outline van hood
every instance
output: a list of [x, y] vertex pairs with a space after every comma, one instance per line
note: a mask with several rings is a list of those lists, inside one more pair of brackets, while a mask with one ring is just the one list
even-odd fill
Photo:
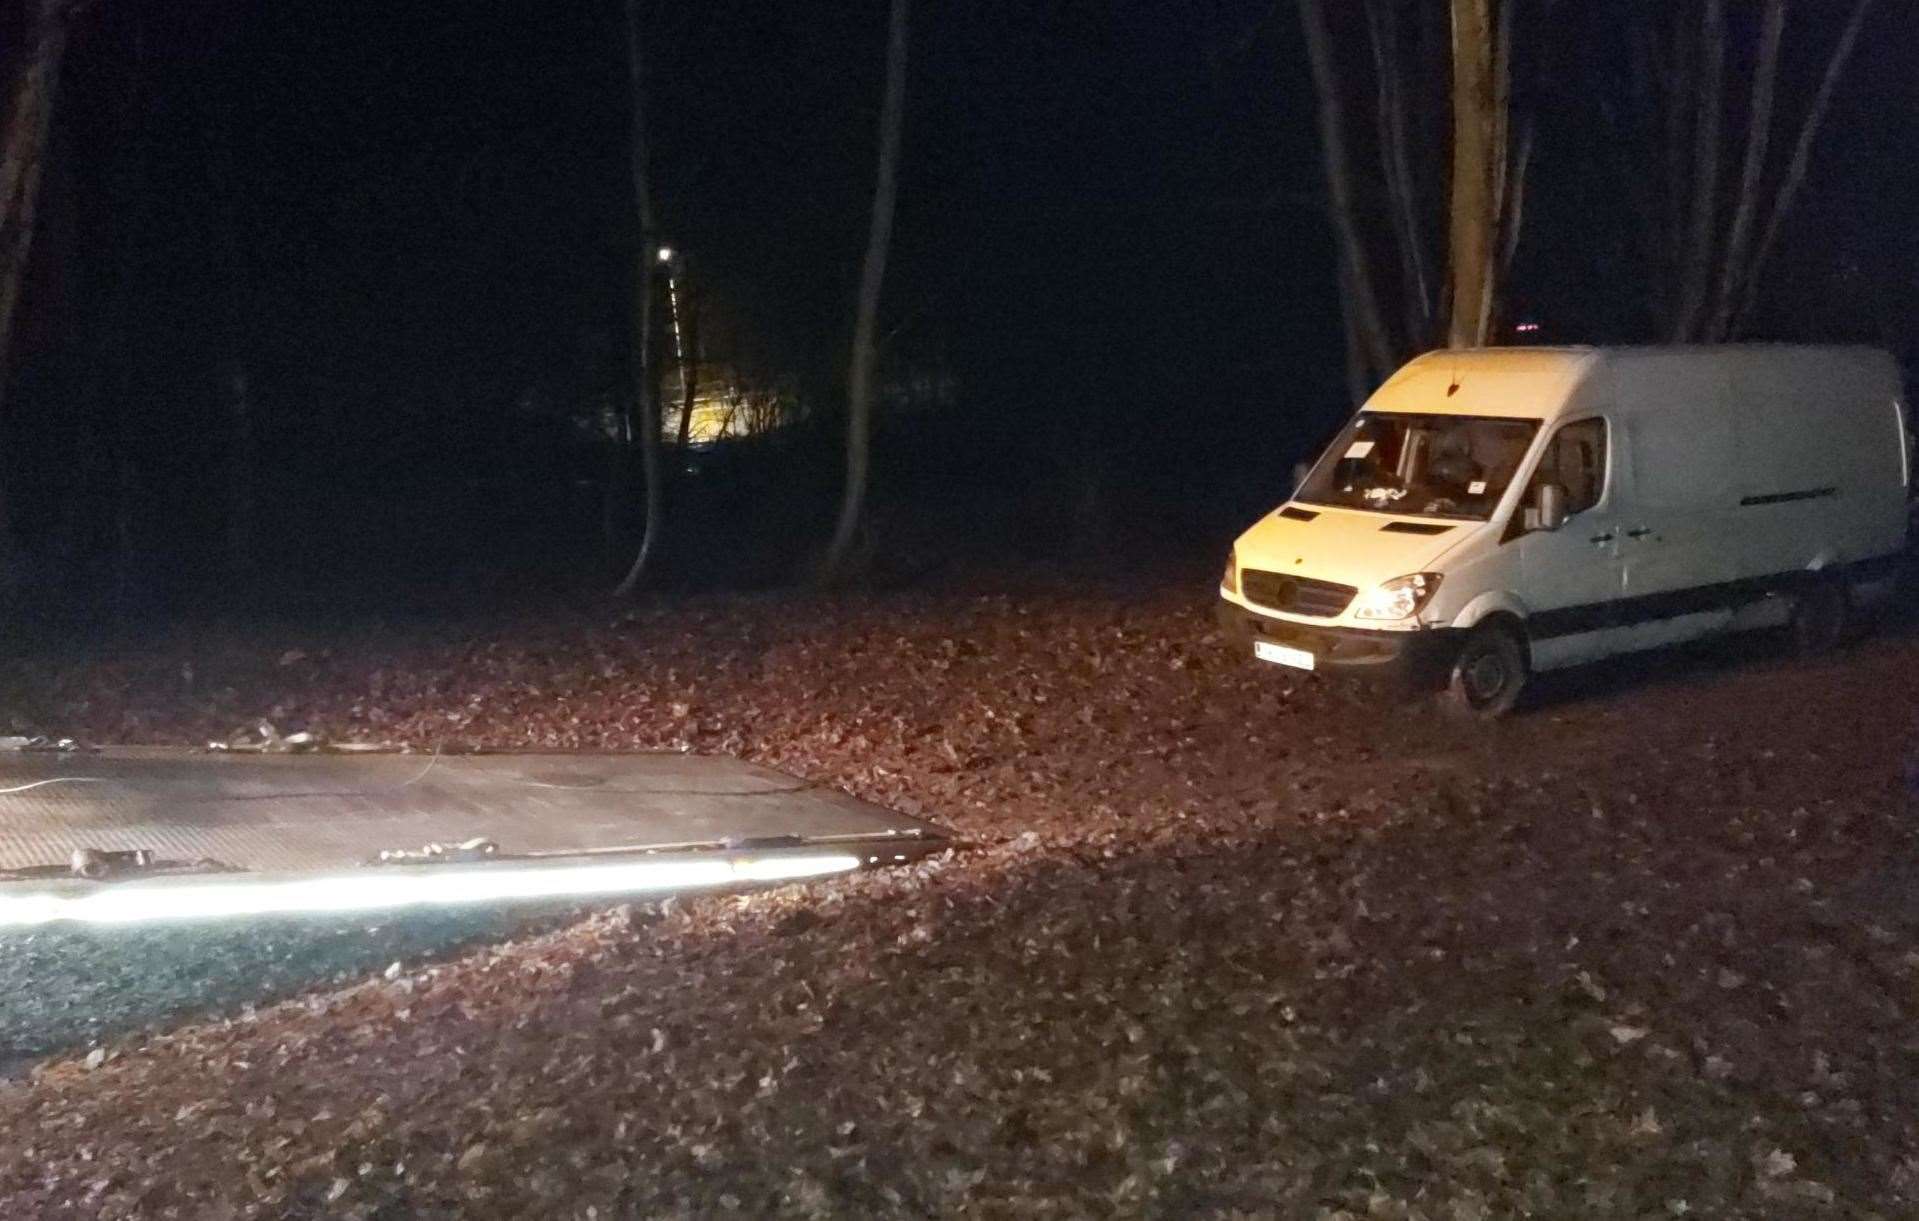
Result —
[[1430, 570], [1444, 553], [1486, 525], [1478, 521], [1452, 521], [1298, 504], [1270, 513], [1242, 534], [1235, 544], [1240, 568], [1284, 573], [1341, 583], [1364, 589], [1398, 576]]

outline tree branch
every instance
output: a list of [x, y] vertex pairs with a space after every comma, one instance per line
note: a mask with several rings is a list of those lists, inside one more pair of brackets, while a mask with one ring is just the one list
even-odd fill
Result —
[[646, 505], [644, 532], [640, 548], [614, 595], [629, 596], [644, 577], [659, 540], [662, 525], [664, 494], [660, 450], [661, 422], [657, 408], [651, 356], [657, 237], [650, 200], [648, 154], [646, 139], [640, 0], [626, 0], [625, 11], [631, 102], [630, 166], [635, 210], [640, 232], [635, 273], [635, 333], [633, 339], [633, 413], [639, 434]]
[[1418, 222], [1415, 191], [1407, 149], [1404, 96], [1400, 86], [1399, 41], [1396, 0], [1364, 0], [1378, 89], [1377, 102], [1381, 167], [1391, 206], [1391, 213], [1400, 260], [1408, 347], [1418, 347], [1430, 342], [1434, 334], [1432, 296], [1427, 274], [1423, 234]]
[[1678, 307], [1671, 325], [1670, 339], [1677, 344], [1696, 338], [1699, 330], [1699, 318], [1711, 273], [1718, 186], [1726, 37], [1723, 0], [1706, 0], [1700, 14], [1705, 74], [1694, 131], [1693, 166], [1695, 172]]
[[1381, 380], [1391, 372], [1394, 362], [1357, 225], [1339, 91], [1322, 0], [1299, 0], [1299, 8], [1317, 100], [1318, 126], [1330, 198], [1329, 206], [1341, 259], [1347, 307], [1353, 311], [1354, 328], [1374, 380]]
[[823, 568], [822, 577], [829, 582], [848, 576], [854, 540], [861, 522], [869, 473], [878, 311], [893, 227], [902, 136], [908, 39], [908, 0], [891, 0], [886, 75], [879, 136], [879, 157], [867, 250], [863, 264], [850, 360], [847, 459], [841, 510]]
[[1854, 49], [1872, 0], [1858, 0], [1832, 54], [1801, 130], [1766, 227], [1750, 262], [1743, 272], [1744, 288], [1740, 305], [1727, 329], [1729, 334], [1740, 332], [1755, 305], [1760, 277], [1806, 174], [1813, 145], [1845, 65]]
[[1787, 7], [1786, 0], [1767, 0], [1760, 45], [1754, 69], [1746, 146], [1735, 213], [1725, 247], [1719, 283], [1703, 338], [1710, 342], [1722, 342], [1727, 336], [1749, 242], [1770, 133], [1775, 83]]

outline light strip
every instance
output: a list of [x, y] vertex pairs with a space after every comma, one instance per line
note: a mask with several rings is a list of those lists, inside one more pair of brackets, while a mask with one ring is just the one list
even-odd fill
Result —
[[0, 894], [0, 927], [39, 925], [62, 920], [109, 924], [297, 913], [335, 913], [434, 905], [683, 890], [818, 877], [857, 869], [859, 857], [837, 854], [632, 861], [613, 864], [520, 866], [504, 863], [462, 868], [441, 865], [412, 868], [372, 867], [359, 873], [272, 880], [218, 876], [154, 883], [114, 883], [77, 893]]

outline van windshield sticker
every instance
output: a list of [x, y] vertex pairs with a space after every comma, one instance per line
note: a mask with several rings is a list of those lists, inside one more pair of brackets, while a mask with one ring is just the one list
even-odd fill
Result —
[[1468, 494], [1474, 496], [1480, 496], [1485, 494], [1487, 486], [1486, 480], [1474, 480], [1468, 486]]
[[1356, 440], [1350, 444], [1344, 456], [1348, 459], [1363, 459], [1370, 455], [1375, 446], [1375, 442], [1368, 440]]

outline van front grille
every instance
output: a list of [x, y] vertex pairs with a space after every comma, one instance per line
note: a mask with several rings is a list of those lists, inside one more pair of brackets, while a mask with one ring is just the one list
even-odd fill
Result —
[[1294, 575], [1255, 570], [1244, 570], [1241, 575], [1243, 593], [1248, 600], [1270, 609], [1307, 616], [1332, 617], [1341, 613], [1357, 594], [1356, 587]]

